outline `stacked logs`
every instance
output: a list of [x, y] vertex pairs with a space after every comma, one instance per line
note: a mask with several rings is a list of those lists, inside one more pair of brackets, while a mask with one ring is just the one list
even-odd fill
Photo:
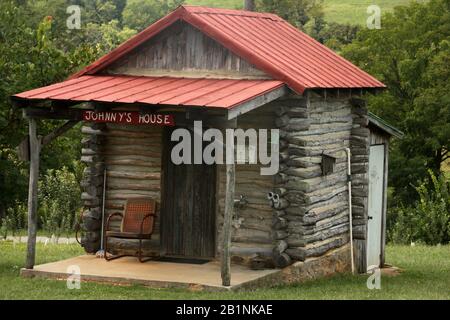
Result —
[[366, 226], [368, 207], [368, 170], [370, 130], [367, 128], [368, 124], [367, 109], [362, 101], [359, 104], [354, 102], [353, 107], [353, 121], [354, 125], [351, 132], [351, 144], [352, 156], [351, 160], [352, 174], [352, 201], [353, 223], [354, 227], [353, 234], [355, 239], [365, 239], [366, 233]]
[[359, 272], [366, 272], [366, 243], [368, 206], [368, 181], [370, 141], [370, 131], [368, 127], [369, 121], [367, 116], [368, 112], [365, 101], [361, 99], [351, 99], [352, 106], [353, 126], [351, 133], [351, 148], [352, 154], [351, 158], [352, 178], [352, 206], [353, 228], [353, 234], [355, 249], [355, 261]]
[[[274, 212], [274, 238], [276, 242], [273, 252], [274, 259], [278, 267], [283, 267], [295, 260], [303, 261], [310, 257], [320, 256], [332, 249], [340, 247], [349, 242], [347, 173], [346, 154], [344, 148], [350, 147], [350, 132], [352, 128], [352, 120], [351, 109], [347, 100], [341, 99], [326, 100], [322, 99], [312, 99], [308, 97], [291, 97], [280, 101], [280, 105], [276, 112], [277, 116], [276, 123], [280, 131], [280, 171], [276, 178], [275, 198], [280, 200], [273, 204]], [[333, 172], [326, 176], [322, 174], [321, 163], [323, 153], [336, 158], [336, 164]]]
[[273, 235], [275, 242], [275, 246], [273, 250], [273, 258], [274, 264], [278, 267], [285, 267], [291, 264], [292, 261], [291, 258], [285, 251], [288, 247], [288, 245], [285, 239], [286, 239], [288, 235], [287, 230], [288, 226], [288, 222], [285, 217], [286, 215], [285, 209], [290, 205], [289, 201], [283, 196], [286, 194], [286, 189], [282, 188], [276, 188], [273, 192], [269, 192], [268, 196], [271, 206], [274, 210], [272, 227], [273, 231]]
[[[107, 185], [105, 189], [105, 218], [116, 212], [123, 212], [126, 201], [132, 198], [149, 197], [158, 201], [156, 216], [159, 216], [161, 155], [161, 127], [138, 127], [115, 124], [93, 124], [82, 127], [82, 133], [86, 135], [82, 141], [83, 145], [81, 161], [87, 165], [81, 185], [83, 189], [82, 197], [84, 208], [82, 219], [83, 232], [81, 242], [87, 253], [94, 253], [100, 248], [104, 173], [107, 167]], [[109, 238], [108, 247], [115, 253], [134, 253], [138, 246], [138, 241], [133, 239]], [[144, 240], [145, 254], [152, 254], [159, 251], [159, 219], [156, 219], [152, 240]], [[110, 224], [111, 230], [120, 231], [121, 219], [111, 219]]]
[[81, 243], [87, 253], [95, 253], [100, 247], [102, 215], [102, 193], [103, 187], [104, 161], [99, 150], [104, 140], [104, 136], [105, 124], [93, 124], [82, 127], [82, 132], [85, 136], [82, 141], [82, 154], [81, 161], [86, 164], [83, 174], [83, 178], [81, 185], [83, 191], [82, 198], [84, 209], [82, 215], [82, 234]]
[[[273, 247], [272, 230], [272, 210], [267, 199], [268, 192], [273, 190], [273, 175], [261, 175], [261, 168], [267, 166], [261, 164], [237, 163], [235, 167], [236, 172], [235, 199], [245, 196], [245, 204], [235, 208], [232, 223], [232, 240], [231, 253], [233, 262], [252, 266], [256, 263], [262, 263], [267, 267], [273, 267], [272, 251]], [[277, 105], [270, 103], [239, 116], [236, 124], [237, 128], [244, 130], [251, 129], [275, 129], [274, 109]], [[218, 253], [221, 253], [223, 215], [225, 202], [225, 188], [226, 176], [224, 166], [218, 166], [217, 177], [217, 223], [218, 227], [217, 235]], [[270, 150], [270, 141], [268, 141], [268, 150]]]

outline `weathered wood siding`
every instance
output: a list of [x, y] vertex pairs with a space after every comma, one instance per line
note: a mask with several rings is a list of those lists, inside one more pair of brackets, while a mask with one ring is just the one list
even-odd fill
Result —
[[[356, 151], [351, 165], [355, 170], [353, 177], [356, 182], [353, 195], [357, 233], [362, 220], [360, 213], [367, 209], [364, 193], [367, 181], [364, 177], [365, 168], [359, 168], [360, 154], [368, 148], [368, 141], [359, 139], [361, 132], [355, 118], [361, 114], [366, 114], [367, 110], [352, 106], [348, 98], [325, 98], [311, 95], [302, 97], [294, 95], [276, 100], [268, 105], [238, 117], [238, 128], [280, 128], [280, 172], [275, 176], [260, 176], [260, 165], [238, 165], [236, 175], [236, 198], [243, 194], [250, 203], [243, 209], [237, 209], [233, 222], [232, 250], [235, 261], [246, 261], [246, 257], [258, 255], [272, 258], [275, 265], [284, 266], [295, 260], [303, 261], [311, 257], [321, 256], [331, 250], [344, 246], [349, 240], [347, 169], [347, 158], [345, 147]], [[334, 172], [326, 176], [322, 176], [321, 163], [323, 153], [337, 158]], [[219, 209], [218, 214], [219, 218], [218, 231], [220, 236], [221, 228], [220, 219], [223, 214], [224, 174], [220, 169], [218, 192]], [[266, 195], [271, 191], [277, 193], [281, 198], [280, 203], [271, 205]], [[363, 136], [368, 137], [364, 131]]]
[[215, 210], [216, 206], [215, 190], [216, 176], [216, 166], [203, 164], [185, 164], [175, 165], [171, 160], [171, 152], [173, 147], [180, 142], [171, 141], [172, 130], [168, 128], [163, 136], [164, 138], [162, 172], [163, 179], [162, 184], [162, 208], [163, 216], [161, 216], [161, 253], [170, 256], [180, 256], [202, 258], [210, 258], [215, 256], [215, 247], [216, 231], [215, 222], [216, 214]]
[[236, 78], [269, 78], [264, 72], [258, 70], [250, 64], [199, 31], [192, 26], [183, 22], [177, 22], [165, 30], [146, 43], [142, 45], [107, 69], [105, 73], [118, 74], [157, 76], [167, 75], [191, 77]]
[[[237, 164], [236, 169], [235, 198], [238, 199], [242, 194], [249, 203], [241, 208], [235, 208], [235, 213], [232, 222], [232, 238], [231, 251], [234, 262], [247, 262], [247, 259], [257, 254], [271, 258], [273, 246], [272, 217], [273, 211], [267, 198], [267, 194], [273, 190], [274, 186], [274, 177], [260, 174], [261, 164]], [[275, 128], [275, 111], [276, 102], [274, 102], [240, 116], [237, 122], [237, 127], [245, 130], [250, 128], [257, 129], [270, 129]], [[218, 206], [217, 210], [218, 220], [218, 252], [221, 252], [222, 238], [222, 231], [225, 195], [225, 165], [219, 167], [218, 172], [218, 179], [217, 192]], [[270, 152], [270, 145], [268, 149]]]
[[384, 170], [384, 178], [383, 201], [382, 223], [381, 246], [381, 256], [380, 263], [382, 267], [385, 262], [385, 256], [386, 234], [386, 228], [387, 206], [388, 177], [389, 151], [389, 146], [390, 136], [378, 129], [373, 126], [369, 126], [370, 132], [370, 145], [376, 145], [383, 144], [385, 147]]
[[[281, 130], [280, 146], [285, 146], [281, 152], [283, 170], [277, 175], [277, 182], [282, 198], [286, 200], [285, 208], [277, 211], [276, 215], [286, 222], [288, 227], [285, 233], [281, 233], [277, 239], [277, 248], [285, 248], [284, 253], [294, 260], [304, 261], [310, 257], [321, 256], [330, 250], [345, 245], [349, 240], [348, 205], [347, 175], [346, 154], [344, 148], [349, 147], [352, 124], [352, 112], [348, 99], [326, 99], [319, 97], [315, 97], [311, 95], [307, 97], [294, 97], [285, 100], [278, 110], [277, 124]], [[326, 176], [322, 175], [321, 169], [322, 153], [337, 158], [334, 172]]]
[[[231, 253], [235, 262], [247, 262], [258, 255], [267, 258], [267, 263], [283, 267], [296, 260], [304, 261], [312, 257], [321, 256], [333, 249], [344, 246], [349, 240], [347, 169], [345, 148], [350, 147], [352, 152], [352, 192], [356, 265], [361, 272], [365, 266], [365, 247], [367, 215], [368, 152], [370, 143], [377, 143], [382, 137], [370, 134], [366, 108], [343, 98], [325, 98], [311, 94], [302, 97], [293, 95], [279, 99], [267, 105], [240, 116], [237, 122], [237, 128], [280, 129], [280, 172], [274, 176], [264, 176], [260, 174], [261, 165], [236, 165], [235, 197], [243, 195], [248, 202], [244, 207], [236, 209], [232, 222], [232, 240]], [[104, 165], [108, 168], [106, 215], [116, 211], [121, 211], [127, 197], [150, 196], [160, 201], [161, 183], [160, 179], [162, 144], [162, 128], [154, 127], [112, 125], [83, 127], [83, 132], [89, 135], [84, 139], [83, 161], [87, 163], [84, 198], [86, 209], [85, 216], [95, 218], [96, 223], [87, 222], [85, 241], [91, 248], [98, 247], [100, 226], [102, 174]], [[221, 253], [225, 190], [225, 165], [218, 165], [216, 184], [216, 257]], [[337, 158], [334, 173], [322, 176], [321, 163], [323, 153]], [[114, 240], [111, 244], [116, 251], [136, 250], [136, 243], [128, 240]], [[152, 254], [159, 254], [159, 221], [157, 219], [154, 238], [146, 245]], [[276, 205], [267, 199], [268, 192], [276, 192], [281, 198]], [[117, 223], [112, 227], [119, 228]]]
[[81, 161], [85, 163], [86, 167], [83, 173], [83, 178], [81, 185], [83, 190], [82, 197], [84, 208], [82, 216], [82, 231], [81, 243], [87, 253], [95, 253], [100, 247], [101, 236], [102, 206], [102, 193], [103, 183], [104, 165], [103, 160], [99, 153], [102, 144], [104, 140], [104, 129], [107, 127], [103, 124], [87, 124], [82, 127], [82, 132], [85, 136], [82, 141], [82, 154]]
[[385, 251], [386, 220], [387, 202], [388, 160], [389, 136], [378, 128], [369, 123], [367, 106], [363, 100], [357, 99], [352, 101], [353, 126], [352, 130], [351, 145], [352, 159], [351, 157], [352, 175], [352, 197], [353, 229], [355, 264], [356, 268], [359, 273], [365, 273], [367, 270], [367, 234], [369, 186], [369, 167], [370, 145], [385, 144], [383, 205], [381, 239], [381, 265], [384, 265]]
[[[160, 182], [162, 139], [162, 128], [155, 126], [136, 126], [112, 124], [104, 125], [100, 131], [93, 130], [88, 127], [83, 128], [83, 132], [90, 135], [85, 140], [92, 144], [94, 140], [102, 141], [95, 145], [95, 150], [88, 148], [83, 149], [83, 161], [89, 164], [87, 172], [92, 172], [93, 163], [100, 169], [95, 172], [99, 186], [95, 188], [96, 196], [89, 200], [96, 203], [95, 212], [100, 211], [100, 219], [101, 215], [103, 168], [107, 169], [106, 197], [105, 206], [105, 218], [115, 212], [123, 212], [124, 206], [127, 199], [139, 197], [150, 197], [157, 200], [157, 217], [160, 213]], [[135, 251], [137, 247], [137, 240], [127, 240], [111, 239], [111, 249], [118, 251]], [[146, 251], [159, 253], [159, 230], [160, 220], [158, 217], [155, 222], [155, 231], [150, 243], [145, 243]], [[89, 197], [89, 192], [92, 188], [93, 179], [86, 180], [85, 193], [85, 198]], [[111, 223], [112, 230], [120, 230], [120, 220], [116, 220]], [[89, 209], [89, 202], [85, 199], [85, 206]]]
[[352, 179], [352, 206], [353, 228], [355, 268], [360, 273], [366, 272], [367, 259], [366, 252], [367, 227], [368, 211], [368, 179], [370, 143], [370, 131], [368, 127], [368, 123], [367, 109], [363, 100], [354, 100], [352, 106], [353, 123], [352, 134], [351, 155]]

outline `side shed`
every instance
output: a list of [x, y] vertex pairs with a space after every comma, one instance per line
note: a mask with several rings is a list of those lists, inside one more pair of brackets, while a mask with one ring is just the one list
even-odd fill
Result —
[[389, 142], [391, 137], [402, 138], [403, 133], [382, 119], [368, 111], [369, 128], [370, 132], [370, 143], [368, 167], [369, 178], [368, 195], [368, 217], [366, 241], [366, 265], [362, 262], [359, 264], [362, 272], [374, 266], [383, 267], [385, 260], [385, 247], [387, 203], [388, 172], [389, 150]]
[[[386, 204], [388, 139], [399, 132], [368, 112], [362, 97], [366, 93], [374, 94], [386, 86], [274, 14], [189, 6], [180, 7], [66, 81], [15, 95], [13, 99], [30, 119], [31, 168], [29, 202], [29, 245], [27, 268], [34, 267], [37, 201], [36, 197], [40, 147], [79, 121], [84, 121], [82, 160], [85, 164], [82, 199], [84, 204], [82, 245], [88, 253], [95, 253], [100, 247], [104, 217], [123, 208], [128, 199], [146, 197], [157, 200], [157, 219], [153, 238], [144, 242], [146, 256], [156, 257], [189, 258], [221, 261], [222, 285], [230, 285], [230, 262], [252, 267], [289, 268], [283, 275], [297, 280], [355, 269], [365, 273], [369, 264], [383, 265]], [[198, 122], [223, 134], [230, 129], [262, 129], [274, 133], [262, 146], [278, 152], [279, 169], [272, 175], [261, 175], [265, 164], [233, 161], [229, 163], [175, 163], [170, 155], [174, 147], [173, 129], [184, 128], [196, 133]], [[38, 139], [36, 124], [39, 118], [69, 120], [62, 128], [47, 138]], [[137, 248], [137, 240], [112, 239], [108, 246], [116, 253], [134, 252]], [[244, 148], [247, 158], [256, 151], [244, 140]], [[103, 185], [105, 168], [107, 183]], [[118, 221], [113, 227], [120, 230]]]

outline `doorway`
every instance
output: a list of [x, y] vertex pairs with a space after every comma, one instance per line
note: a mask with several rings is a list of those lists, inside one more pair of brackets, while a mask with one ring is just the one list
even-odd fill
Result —
[[210, 259], [215, 257], [215, 238], [216, 232], [215, 209], [216, 173], [216, 165], [196, 164], [185, 164], [175, 165], [171, 160], [171, 149], [180, 142], [171, 142], [171, 134], [175, 128], [166, 128], [163, 137], [162, 175], [161, 214], [161, 254], [165, 256]]
[[370, 145], [369, 166], [369, 185], [367, 237], [367, 268], [379, 267], [381, 262], [381, 251], [383, 212], [384, 185], [385, 157], [385, 145]]

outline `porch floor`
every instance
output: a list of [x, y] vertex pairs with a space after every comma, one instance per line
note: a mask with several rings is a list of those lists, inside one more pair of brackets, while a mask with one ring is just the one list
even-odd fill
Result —
[[135, 257], [124, 257], [116, 260], [106, 261], [93, 255], [84, 255], [73, 258], [35, 266], [33, 270], [21, 269], [21, 275], [27, 277], [39, 277], [65, 280], [69, 274], [68, 267], [74, 265], [79, 267], [81, 272], [81, 281], [107, 282], [117, 284], [141, 284], [146, 286], [162, 288], [186, 288], [194, 290], [231, 290], [246, 287], [253, 287], [258, 286], [258, 282], [264, 283], [271, 276], [282, 271], [276, 269], [252, 270], [247, 267], [233, 264], [231, 268], [231, 287], [225, 287], [221, 285], [221, 278], [220, 263], [216, 261], [200, 264], [195, 264], [164, 262], [153, 260], [141, 264]]

